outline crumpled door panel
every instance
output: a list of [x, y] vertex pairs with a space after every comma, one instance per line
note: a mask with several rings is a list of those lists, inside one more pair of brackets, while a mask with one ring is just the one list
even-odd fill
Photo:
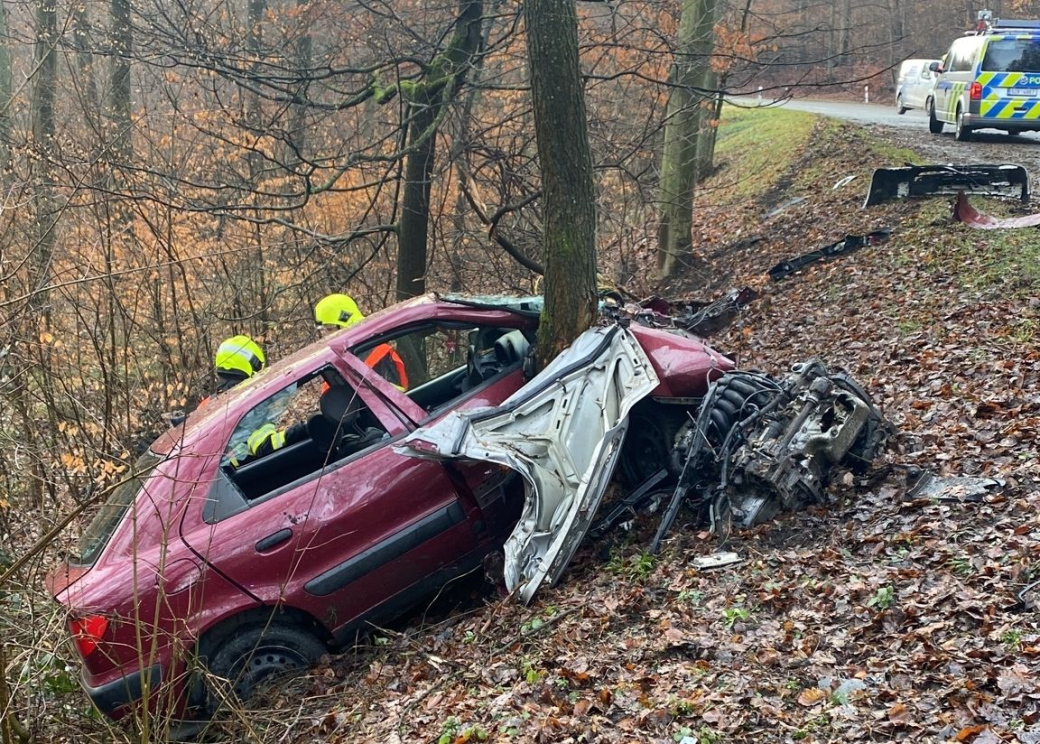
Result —
[[519, 471], [526, 481], [525, 505], [520, 520], [505, 544], [505, 576], [507, 585], [527, 604], [546, 579], [551, 586], [559, 579], [589, 527], [611, 477], [624, 440], [630, 410], [660, 383], [648, 358], [632, 333], [616, 325], [585, 332], [544, 370], [499, 407], [476, 411], [454, 412], [436, 423], [418, 430], [395, 446], [401, 454], [439, 459], [464, 458], [496, 462]]

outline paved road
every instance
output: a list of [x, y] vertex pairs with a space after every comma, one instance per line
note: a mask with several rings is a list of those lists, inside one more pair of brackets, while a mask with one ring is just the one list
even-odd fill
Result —
[[[1013, 163], [1025, 166], [1033, 179], [1040, 177], [1040, 133], [1029, 133], [1013, 136], [994, 130], [975, 132], [970, 142], [958, 142], [953, 138], [952, 127], [948, 124], [941, 135], [933, 135], [928, 130], [928, 118], [922, 111], [914, 110], [902, 115], [895, 114], [894, 103], [874, 104], [800, 99], [778, 104], [784, 107], [842, 119], [876, 129], [878, 134], [900, 145], [910, 148], [921, 155], [921, 162], [944, 163], [962, 162], [985, 163]], [[754, 97], [745, 97], [737, 100], [746, 105], [755, 103]]]

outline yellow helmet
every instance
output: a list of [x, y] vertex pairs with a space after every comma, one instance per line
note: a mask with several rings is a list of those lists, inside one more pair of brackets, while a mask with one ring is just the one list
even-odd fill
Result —
[[237, 335], [223, 341], [218, 348], [215, 357], [215, 366], [218, 374], [223, 374], [228, 376], [248, 378], [263, 369], [266, 363], [265, 355], [261, 347], [247, 335]]
[[364, 317], [353, 298], [347, 294], [329, 294], [320, 300], [315, 306], [314, 313], [316, 324], [320, 326], [336, 326], [343, 328], [351, 326], [364, 319]]

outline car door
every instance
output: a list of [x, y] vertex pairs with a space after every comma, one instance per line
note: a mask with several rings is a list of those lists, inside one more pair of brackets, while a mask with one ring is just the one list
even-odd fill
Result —
[[923, 63], [917, 71], [910, 88], [907, 98], [908, 107], [919, 109], [924, 108], [926, 99], [932, 87], [933, 80], [932, 73], [928, 68], [927, 63]]
[[208, 497], [186, 516], [182, 528], [183, 538], [206, 563], [258, 601], [267, 604], [283, 603], [309, 612], [332, 631], [343, 630], [377, 609], [407, 603], [412, 588], [439, 580], [477, 548], [472, 525], [477, 514], [474, 504], [462, 502], [440, 463], [418, 461], [395, 453], [390, 445], [407, 431], [397, 416], [387, 415], [387, 408], [363, 387], [357, 393], [365, 408], [369, 429], [382, 429], [382, 434], [361, 449], [277, 488], [249, 499], [236, 482], [236, 472], [225, 463], [213, 469]]
[[436, 423], [422, 428], [403, 440], [397, 448], [420, 458], [466, 458], [503, 464], [522, 474], [528, 486], [522, 516], [505, 546], [505, 576], [508, 587], [527, 603], [543, 582], [555, 583], [561, 576], [592, 521], [618, 458], [628, 426], [628, 412], [660, 383], [647, 354], [629, 330], [616, 326], [587, 330], [533, 380], [495, 409], [456, 412]]

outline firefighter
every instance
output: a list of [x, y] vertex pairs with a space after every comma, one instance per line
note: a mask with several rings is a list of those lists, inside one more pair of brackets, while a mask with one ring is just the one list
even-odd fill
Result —
[[276, 425], [269, 423], [264, 424], [249, 435], [246, 444], [249, 455], [253, 457], [261, 457], [282, 448], [288, 444], [292, 444], [307, 437], [306, 423], [301, 422], [292, 425], [286, 429], [278, 429]]
[[[219, 382], [216, 390], [199, 401], [197, 408], [201, 408], [211, 402], [214, 396], [234, 387], [263, 369], [266, 364], [265, 354], [261, 346], [248, 336], [243, 334], [234, 336], [224, 340], [218, 347], [214, 361], [215, 369]], [[184, 421], [187, 414], [179, 414], [170, 418], [172, 425], [176, 426]]]
[[237, 335], [223, 341], [218, 347], [215, 357], [215, 369], [220, 382], [215, 392], [219, 393], [227, 390], [252, 376], [263, 369], [266, 364], [266, 359], [262, 347], [246, 335]]
[[[327, 327], [347, 328], [361, 321], [365, 317], [352, 297], [341, 293], [327, 295], [315, 305], [314, 311], [315, 321], [318, 326]], [[374, 370], [400, 390], [404, 391], [408, 389], [408, 378], [403, 360], [391, 345], [384, 343], [378, 345], [369, 352], [365, 359], [365, 364]]]

